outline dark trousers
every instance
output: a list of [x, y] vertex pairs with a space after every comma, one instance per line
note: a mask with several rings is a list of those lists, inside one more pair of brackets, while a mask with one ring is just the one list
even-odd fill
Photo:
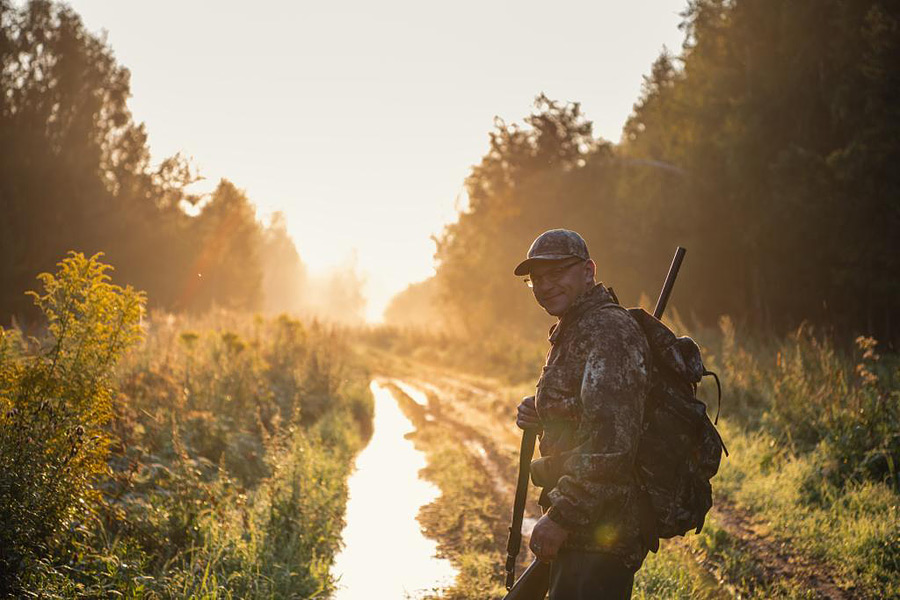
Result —
[[549, 600], [627, 600], [631, 598], [634, 571], [623, 564], [620, 558], [611, 554], [592, 552], [562, 551], [552, 563], [550, 578]]

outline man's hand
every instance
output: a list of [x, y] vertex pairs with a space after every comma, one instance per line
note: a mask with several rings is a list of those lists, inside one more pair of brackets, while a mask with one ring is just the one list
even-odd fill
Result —
[[520, 429], [541, 429], [542, 425], [535, 407], [535, 396], [529, 396], [524, 398], [518, 407], [518, 412], [516, 424]]
[[567, 538], [570, 532], [545, 515], [538, 520], [533, 529], [530, 540], [529, 547], [539, 560], [545, 562], [549, 562], [555, 559], [560, 548]]

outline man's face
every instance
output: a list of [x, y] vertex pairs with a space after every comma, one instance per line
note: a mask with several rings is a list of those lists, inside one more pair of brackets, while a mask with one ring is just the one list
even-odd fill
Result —
[[558, 317], [565, 313], [575, 300], [593, 284], [595, 265], [591, 259], [586, 261], [576, 258], [564, 259], [537, 263], [531, 270], [529, 277], [533, 285], [532, 290], [537, 301], [545, 310], [549, 314]]

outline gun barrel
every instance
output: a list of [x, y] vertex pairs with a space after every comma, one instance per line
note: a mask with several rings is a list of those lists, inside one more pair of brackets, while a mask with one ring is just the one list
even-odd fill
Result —
[[678, 245], [655, 308], [653, 314], [657, 319], [661, 319], [664, 312], [673, 288], [676, 279], [683, 260], [686, 253], [686, 249]]

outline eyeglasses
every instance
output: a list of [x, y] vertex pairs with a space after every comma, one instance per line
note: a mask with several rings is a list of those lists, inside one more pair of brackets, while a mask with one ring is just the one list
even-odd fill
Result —
[[558, 283], [562, 278], [567, 270], [576, 265], [583, 263], [584, 259], [577, 259], [576, 261], [551, 269], [539, 275], [530, 274], [524, 278], [524, 283], [531, 289], [542, 282], [553, 283]]

